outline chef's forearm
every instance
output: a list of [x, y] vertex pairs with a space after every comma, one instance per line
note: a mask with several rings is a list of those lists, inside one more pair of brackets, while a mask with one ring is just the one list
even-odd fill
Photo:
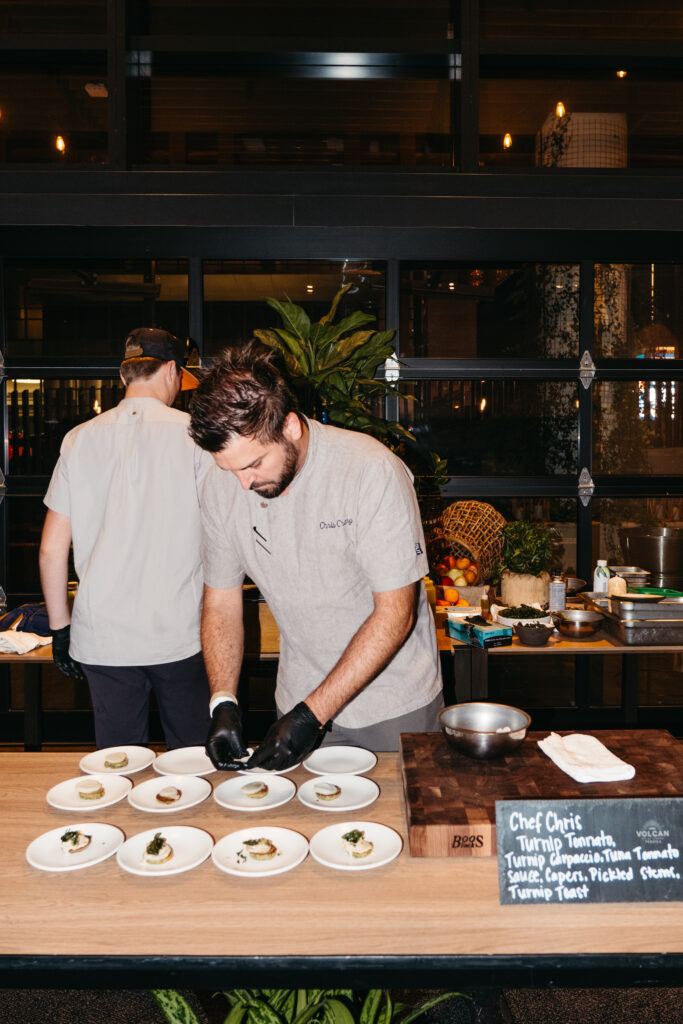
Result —
[[321, 723], [328, 721], [385, 667], [407, 638], [414, 624], [417, 590], [417, 583], [397, 590], [374, 594], [375, 607], [373, 611], [354, 635], [338, 662], [322, 683], [307, 697], [305, 702]]
[[68, 568], [71, 539], [71, 527], [69, 518], [48, 510], [44, 524], [39, 552], [39, 565], [41, 585], [48, 615], [49, 626], [53, 629], [59, 629], [69, 624], [71, 620], [71, 616], [68, 599]]
[[201, 628], [202, 649], [212, 696], [227, 695], [236, 696], [243, 658], [244, 642], [242, 591], [241, 587], [230, 590], [217, 590], [205, 585], [202, 611]]

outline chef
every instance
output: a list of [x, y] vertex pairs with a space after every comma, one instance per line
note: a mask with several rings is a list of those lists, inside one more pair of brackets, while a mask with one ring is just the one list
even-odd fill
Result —
[[253, 341], [243, 348], [230, 350], [200, 383], [193, 398], [190, 433], [199, 446], [212, 454], [216, 465], [207, 478], [202, 501], [204, 588], [202, 642], [212, 694], [207, 750], [217, 768], [229, 767], [246, 754], [236, 693], [243, 653], [242, 584], [246, 574], [258, 585], [280, 628], [280, 657], [275, 698], [278, 718], [247, 765], [278, 770], [297, 763], [322, 741], [360, 745], [375, 750], [395, 750], [401, 731], [435, 731], [443, 700], [435, 631], [422, 580], [427, 570], [423, 532], [411, 475], [403, 463], [380, 442], [368, 436], [312, 421], [298, 413], [294, 396], [273, 363], [273, 353]]

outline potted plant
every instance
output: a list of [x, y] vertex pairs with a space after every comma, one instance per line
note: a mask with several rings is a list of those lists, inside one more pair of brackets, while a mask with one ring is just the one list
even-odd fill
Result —
[[[396, 386], [376, 376], [388, 359], [396, 359], [392, 343], [396, 330], [377, 331], [371, 326], [377, 318], [358, 309], [335, 323], [339, 303], [352, 284], [347, 284], [336, 293], [329, 311], [317, 322], [312, 322], [304, 309], [295, 303], [268, 298], [266, 302], [281, 318], [284, 326], [254, 331], [259, 340], [279, 353], [302, 412], [309, 417], [341, 427], [369, 433], [384, 443], [408, 465], [413, 474], [427, 542], [431, 544], [441, 509], [440, 487], [448, 478], [446, 461], [436, 453], [419, 449], [413, 434], [397, 422], [377, 416], [375, 411], [380, 400], [397, 394]], [[401, 395], [405, 400], [415, 400], [410, 396]]]
[[412, 435], [399, 423], [381, 418], [373, 413], [373, 403], [386, 396], [396, 394], [395, 388], [383, 379], [374, 379], [378, 368], [384, 365], [386, 359], [395, 355], [391, 342], [395, 334], [395, 330], [379, 331], [369, 327], [376, 319], [374, 315], [358, 310], [334, 324], [340, 300], [352, 285], [348, 284], [335, 294], [330, 310], [317, 322], [312, 322], [304, 309], [292, 302], [281, 302], [273, 298], [266, 298], [267, 304], [279, 314], [284, 327], [255, 330], [255, 335], [259, 340], [279, 353], [292, 386], [298, 397], [301, 409], [308, 416], [337, 426], [368, 432], [383, 441], [402, 439], [414, 443]]
[[492, 578], [494, 583], [499, 584], [501, 597], [505, 606], [548, 604], [550, 575], [555, 555], [553, 543], [559, 539], [557, 531], [545, 524], [526, 520], [508, 522], [502, 529], [503, 547]]

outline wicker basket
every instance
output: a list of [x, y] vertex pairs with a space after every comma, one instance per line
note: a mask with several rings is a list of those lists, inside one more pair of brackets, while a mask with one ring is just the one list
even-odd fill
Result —
[[477, 582], [482, 583], [489, 579], [496, 559], [500, 556], [503, 544], [502, 529], [506, 522], [505, 518], [489, 504], [473, 501], [452, 503], [442, 514], [443, 535], [450, 548], [452, 555], [468, 557], [477, 564], [478, 575]]

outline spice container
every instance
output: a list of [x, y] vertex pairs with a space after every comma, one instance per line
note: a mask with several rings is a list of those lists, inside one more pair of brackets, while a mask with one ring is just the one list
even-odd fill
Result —
[[551, 612], [564, 610], [566, 606], [566, 592], [567, 588], [566, 579], [561, 575], [556, 575], [551, 578], [549, 585], [549, 599], [548, 610]]

